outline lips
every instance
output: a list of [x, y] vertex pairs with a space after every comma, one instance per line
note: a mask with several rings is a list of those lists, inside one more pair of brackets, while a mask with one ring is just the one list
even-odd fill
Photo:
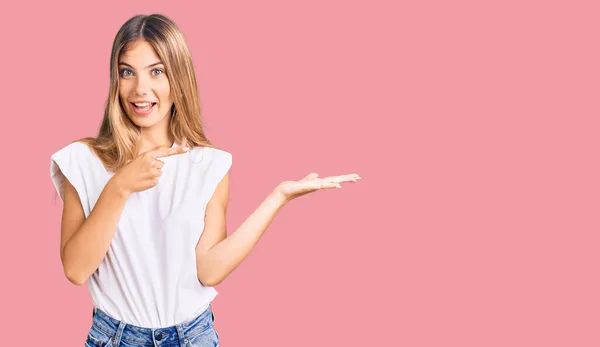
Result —
[[141, 101], [139, 102], [129, 102], [135, 107], [137, 107], [136, 104], [148, 106], [149, 103], [151, 107], [153, 105], [157, 103], [155, 102], [145, 101]]
[[145, 108], [140, 108], [133, 103], [130, 103], [135, 113], [142, 116], [150, 114], [154, 109], [156, 104], [155, 102], [151, 102], [149, 107], [147, 106], [143, 107]]

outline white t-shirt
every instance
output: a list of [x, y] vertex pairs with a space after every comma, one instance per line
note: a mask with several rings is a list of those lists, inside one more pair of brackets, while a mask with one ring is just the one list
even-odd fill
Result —
[[[213, 287], [203, 286], [197, 277], [195, 249], [204, 228], [205, 209], [217, 186], [231, 167], [232, 155], [226, 151], [207, 147], [194, 147], [188, 152], [158, 159], [165, 162], [157, 185], [144, 191], [134, 193], [128, 198], [109, 248], [102, 262], [87, 282], [93, 304], [114, 318], [140, 327], [155, 328], [169, 327], [186, 321], [205, 310], [218, 293]], [[73, 142], [51, 156], [50, 170], [52, 182], [64, 203], [63, 185], [65, 176], [78, 192], [86, 219], [94, 207], [105, 185], [115, 173], [107, 170], [91, 149], [85, 143]]]

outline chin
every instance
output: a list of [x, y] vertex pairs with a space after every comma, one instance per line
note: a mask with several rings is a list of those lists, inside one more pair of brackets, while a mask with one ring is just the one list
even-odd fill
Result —
[[160, 123], [160, 119], [154, 119], [139, 117], [130, 117], [130, 120], [136, 125], [141, 128], [148, 128]]
[[[128, 117], [131, 121], [133, 123], [137, 126], [143, 128], [148, 128], [160, 123], [164, 121], [166, 117], [166, 116], [151, 115], [145, 116], [139, 116], [135, 114], [132, 114], [134, 115], [128, 113], [127, 115]], [[129, 112], [133, 113], [133, 111]]]

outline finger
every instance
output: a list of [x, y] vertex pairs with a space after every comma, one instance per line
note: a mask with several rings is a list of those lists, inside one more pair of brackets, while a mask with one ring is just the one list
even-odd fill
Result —
[[360, 179], [360, 176], [357, 174], [348, 174], [344, 175], [334, 176], [337, 178], [345, 180], [352, 179]]
[[300, 180], [303, 181], [304, 181], [316, 178], [318, 177], [318, 173], [311, 173], [309, 174], [302, 179]]
[[338, 188], [342, 188], [342, 187], [339, 183], [335, 182], [327, 181], [325, 181], [320, 183], [320, 187], [321, 189]]
[[152, 161], [151, 168], [155, 168], [162, 169], [163, 165], [164, 167], [164, 162], [160, 160], [156, 159], [153, 158]]
[[147, 153], [154, 158], [158, 158], [171, 156], [188, 152], [190, 148], [186, 147], [173, 147], [175, 148], [167, 147], [158, 147], [158, 148], [151, 150]]
[[147, 155], [153, 158], [157, 158], [162, 157], [170, 153], [172, 153], [172, 149], [174, 148], [168, 147], [163, 146], [161, 147], [157, 147], [153, 149], [146, 152]]
[[339, 177], [335, 177], [328, 177], [321, 179], [325, 182], [339, 183], [344, 182], [354, 181], [354, 179]]
[[339, 182], [334, 179], [329, 179], [323, 178], [321, 179], [313, 180], [314, 184], [320, 189], [325, 188], [341, 188], [340, 182]]
[[159, 168], [152, 168], [152, 174], [156, 177], [158, 177], [162, 175], [162, 170]]
[[319, 188], [322, 186], [327, 185], [334, 183], [335, 184], [333, 181], [322, 178], [318, 178], [320, 179], [315, 179], [302, 183], [305, 184], [307, 186]]
[[341, 183], [342, 182], [351, 182], [349, 181], [355, 182], [361, 178], [359, 175], [355, 174], [351, 174], [347, 175], [333, 176], [323, 178], [324, 180]]

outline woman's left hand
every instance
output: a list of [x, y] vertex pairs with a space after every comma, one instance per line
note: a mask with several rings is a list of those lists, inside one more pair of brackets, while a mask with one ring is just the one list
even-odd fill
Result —
[[357, 182], [361, 177], [357, 174], [349, 174], [337, 176], [331, 176], [322, 178], [318, 178], [318, 173], [311, 173], [299, 181], [285, 181], [281, 183], [276, 187], [275, 192], [283, 198], [286, 203], [296, 198], [309, 193], [322, 189], [337, 188], [341, 188], [340, 182]]

